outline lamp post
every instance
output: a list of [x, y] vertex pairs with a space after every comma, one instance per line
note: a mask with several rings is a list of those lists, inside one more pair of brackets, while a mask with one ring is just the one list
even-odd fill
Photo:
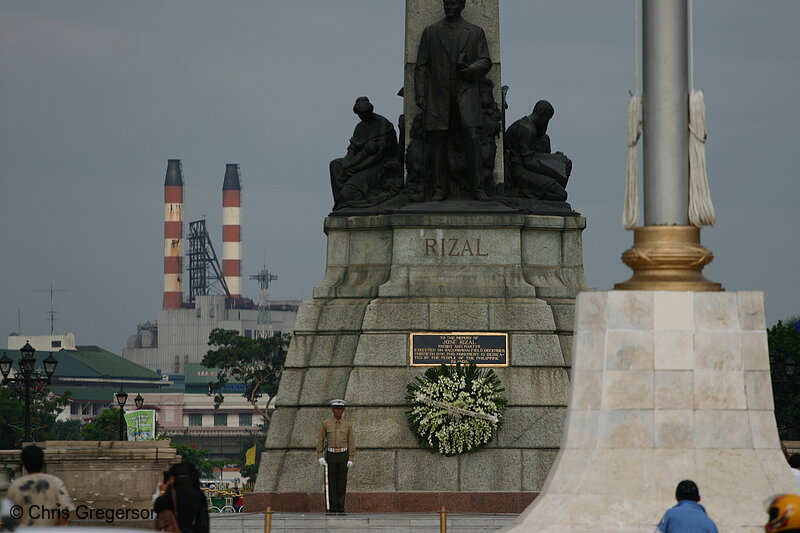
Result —
[[2, 384], [21, 384], [24, 388], [25, 393], [24, 410], [24, 442], [31, 442], [31, 415], [30, 411], [31, 395], [31, 386], [49, 385], [58, 363], [51, 353], [48, 357], [43, 360], [44, 374], [35, 370], [36, 361], [34, 355], [36, 350], [27, 342], [20, 350], [21, 355], [18, 361], [19, 375], [12, 378], [8, 378], [14, 362], [5, 352], [0, 360], [0, 371], [3, 377]]
[[143, 405], [144, 399], [141, 395], [137, 393], [137, 395], [134, 399], [134, 403], [135, 403], [137, 409], [141, 409]]
[[121, 386], [119, 391], [115, 394], [116, 400], [119, 406], [120, 411], [119, 420], [119, 440], [121, 441], [128, 440], [125, 438], [124, 417], [124, 407], [126, 403], [128, 395]]

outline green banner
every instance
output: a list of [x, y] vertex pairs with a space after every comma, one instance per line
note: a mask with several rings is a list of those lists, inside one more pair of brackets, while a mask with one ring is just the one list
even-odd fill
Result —
[[138, 410], [125, 412], [125, 419], [127, 426], [127, 441], [133, 441], [154, 440], [156, 429], [156, 418], [154, 410]]

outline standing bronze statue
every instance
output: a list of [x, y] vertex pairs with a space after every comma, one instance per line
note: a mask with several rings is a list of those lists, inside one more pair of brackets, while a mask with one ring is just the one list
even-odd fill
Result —
[[554, 114], [554, 107], [547, 100], [540, 100], [535, 105], [532, 114], [522, 118], [513, 123], [506, 132], [506, 148], [510, 154], [510, 173], [511, 181], [516, 193], [524, 197], [541, 200], [563, 201], [567, 199], [566, 187], [572, 168], [572, 161], [561, 152], [551, 153], [550, 139], [546, 132], [550, 120]]
[[334, 210], [344, 207], [362, 207], [379, 203], [392, 195], [395, 191], [388, 190], [393, 178], [399, 176], [399, 164], [397, 160], [397, 137], [392, 123], [384, 117], [373, 112], [374, 108], [367, 97], [363, 96], [356, 99], [353, 110], [360, 120], [353, 132], [345, 157], [333, 160], [330, 164], [330, 175], [332, 191], [334, 199]]
[[420, 41], [414, 75], [416, 102], [423, 112], [423, 128], [429, 142], [432, 173], [434, 184], [433, 200], [445, 200], [451, 189], [451, 173], [448, 153], [452, 135], [458, 133], [463, 137], [463, 147], [466, 187], [477, 200], [489, 200], [482, 178], [482, 166], [480, 140], [482, 127], [484, 120], [480, 96], [480, 83], [492, 66], [488, 45], [483, 29], [464, 20], [461, 16], [466, 0], [443, 0], [445, 18], [425, 28]]

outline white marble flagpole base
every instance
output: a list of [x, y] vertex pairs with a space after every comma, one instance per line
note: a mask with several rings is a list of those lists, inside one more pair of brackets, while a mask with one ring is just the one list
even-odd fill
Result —
[[723, 292], [610, 291], [581, 293], [577, 301], [573, 367], [566, 429], [560, 452], [541, 493], [512, 526], [501, 531], [512, 532], [594, 533], [607, 532], [653, 532], [664, 511], [675, 504], [674, 491], [679, 480], [692, 479], [699, 485], [702, 503], [721, 532], [762, 532], [767, 517], [761, 502], [775, 493], [800, 491], [782, 453], [774, 417], [763, 300], [761, 292]]

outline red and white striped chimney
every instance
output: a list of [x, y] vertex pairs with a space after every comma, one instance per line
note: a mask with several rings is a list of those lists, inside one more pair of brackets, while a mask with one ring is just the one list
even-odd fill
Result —
[[223, 261], [222, 268], [224, 278], [232, 298], [241, 298], [241, 262], [242, 258], [241, 233], [241, 187], [238, 164], [227, 164], [225, 172], [223, 187], [223, 234], [222, 255]]
[[164, 235], [165, 243], [163, 309], [179, 309], [183, 301], [182, 280], [182, 267], [183, 263], [182, 252], [182, 236], [184, 190], [181, 161], [176, 159], [169, 159], [164, 186]]

